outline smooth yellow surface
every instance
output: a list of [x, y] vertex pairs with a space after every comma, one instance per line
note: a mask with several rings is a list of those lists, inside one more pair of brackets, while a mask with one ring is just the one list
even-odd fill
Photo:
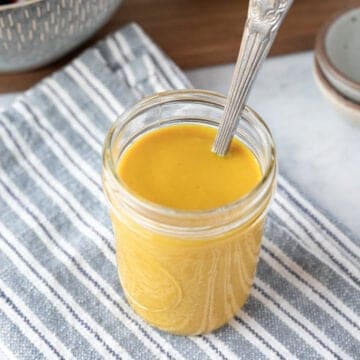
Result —
[[227, 155], [222, 158], [211, 152], [211, 147], [216, 134], [216, 129], [210, 127], [198, 125], [174, 125], [149, 132], [139, 138], [124, 152], [119, 165], [119, 176], [136, 194], [155, 203], [172, 208], [187, 210], [199, 210], [215, 208], [232, 202], [240, 198], [254, 188], [261, 179], [261, 171], [258, 163], [252, 152], [238, 140], [233, 141]]
[[[265, 217], [260, 217], [254, 222], [212, 238], [194, 238], [182, 236], [170, 236], [155, 230], [151, 230], [137, 222], [122, 209], [115, 205], [111, 214], [116, 240], [116, 249], [119, 274], [124, 291], [129, 302], [136, 312], [151, 324], [161, 329], [178, 334], [198, 334], [208, 332], [223, 325], [237, 312], [247, 299], [255, 273]], [[229, 155], [225, 158], [219, 158], [210, 152], [211, 146], [216, 130], [202, 126], [185, 125], [168, 127], [148, 133], [136, 140], [120, 158], [119, 175], [135, 193], [154, 202], [175, 208], [186, 209], [206, 209], [232, 202], [242, 196], [259, 182], [261, 175], [259, 165], [250, 151], [241, 142], [233, 142]]]

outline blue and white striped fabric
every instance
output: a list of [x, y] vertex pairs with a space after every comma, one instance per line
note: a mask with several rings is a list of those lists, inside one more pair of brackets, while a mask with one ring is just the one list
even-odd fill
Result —
[[145, 95], [166, 89], [190, 86], [187, 80], [136, 25], [129, 25], [88, 50], [68, 66], [28, 91], [0, 116], [0, 358], [39, 359], [234, 359], [238, 358], [251, 359], [276, 358], [285, 359], [360, 359], [360, 241], [345, 232], [321, 213], [281, 176], [278, 191], [270, 212], [256, 279], [248, 302], [228, 325], [209, 335], [193, 337], [178, 337], [162, 333], [149, 326], [134, 314], [125, 300], [118, 279], [115, 262], [113, 237], [101, 187], [101, 150], [104, 137], [110, 125], [124, 109]]

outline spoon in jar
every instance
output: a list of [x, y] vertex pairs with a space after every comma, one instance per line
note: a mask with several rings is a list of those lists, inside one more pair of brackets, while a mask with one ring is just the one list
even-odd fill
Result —
[[212, 149], [213, 152], [220, 156], [224, 156], [227, 152], [241, 117], [242, 112], [247, 98], [257, 73], [263, 61], [266, 57], [270, 49], [277, 34], [278, 30], [288, 11], [293, 1], [294, 0], [250, 0], [249, 3], [248, 13], [238, 57], [235, 68], [229, 92], [220, 124]]

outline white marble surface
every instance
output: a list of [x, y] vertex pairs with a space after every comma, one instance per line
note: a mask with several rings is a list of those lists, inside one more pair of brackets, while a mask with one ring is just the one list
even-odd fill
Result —
[[[312, 53], [301, 53], [293, 55], [278, 57], [267, 60], [259, 75], [248, 103], [262, 116], [269, 125], [273, 133], [278, 151], [280, 173], [284, 174], [312, 199], [338, 219], [356, 235], [360, 235], [360, 123], [355, 123], [337, 114], [326, 100], [321, 95], [315, 84], [312, 73]], [[208, 68], [195, 69], [186, 72], [194, 87], [207, 89], [226, 93], [228, 88], [234, 65], [225, 65]], [[14, 96], [8, 95], [0, 97], [0, 108], [9, 103]]]

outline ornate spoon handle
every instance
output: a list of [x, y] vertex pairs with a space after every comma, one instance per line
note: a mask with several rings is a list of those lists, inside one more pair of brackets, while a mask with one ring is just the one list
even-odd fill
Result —
[[222, 119], [216, 138], [213, 145], [212, 151], [221, 156], [225, 155], [233, 137], [239, 121], [241, 113], [255, 77], [261, 64], [267, 55], [273, 43], [279, 28], [291, 5], [294, 0], [250, 0], [247, 18], [237, 61]]

